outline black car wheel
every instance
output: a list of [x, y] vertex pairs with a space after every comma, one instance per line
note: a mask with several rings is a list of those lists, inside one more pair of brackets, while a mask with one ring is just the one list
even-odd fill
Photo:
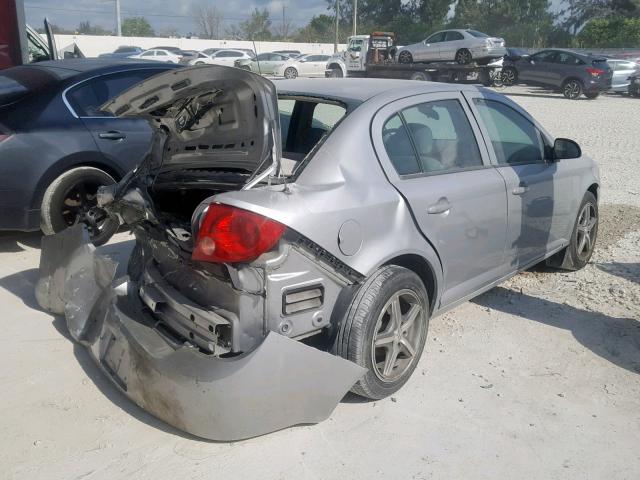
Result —
[[341, 78], [343, 77], [343, 73], [341, 69], [339, 68], [332, 68], [330, 71], [330, 78]]
[[502, 69], [501, 76], [502, 82], [504, 86], [512, 86], [516, 84], [518, 79], [517, 70], [512, 67], [505, 67]]
[[414, 72], [410, 77], [411, 80], [422, 81], [430, 81], [430, 75], [425, 72]]
[[579, 98], [582, 93], [583, 89], [581, 82], [574, 79], [572, 79], [565, 82], [563, 86], [562, 91], [563, 95], [568, 99], [575, 100]]
[[105, 211], [97, 207], [96, 196], [98, 187], [115, 183], [114, 179], [104, 171], [93, 167], [78, 167], [64, 173], [51, 183], [44, 193], [41, 209], [41, 230], [49, 236], [77, 223], [84, 223], [87, 227], [92, 243], [99, 245], [105, 244], [117, 230], [119, 223], [117, 219], [107, 215]]
[[399, 63], [406, 64], [408, 64], [413, 63], [413, 59], [412, 54], [408, 51], [401, 51], [398, 58]]
[[640, 98], [640, 85], [633, 83], [629, 86], [629, 95], [635, 98]]
[[462, 65], [466, 65], [472, 62], [472, 55], [470, 51], [466, 49], [462, 49], [457, 52], [455, 56], [455, 60], [458, 64]]
[[564, 249], [546, 260], [547, 266], [573, 271], [581, 269], [587, 265], [593, 253], [595, 246], [598, 232], [599, 218], [598, 204], [595, 196], [591, 191], [587, 191], [580, 205], [569, 245]]
[[293, 79], [297, 78], [298, 75], [298, 71], [293, 67], [288, 67], [284, 72], [284, 77], [288, 79]]
[[429, 312], [429, 301], [427, 292], [420, 278], [412, 271], [399, 266], [389, 265], [379, 269], [361, 286], [353, 299], [342, 320], [335, 348], [337, 354], [367, 369], [367, 374], [351, 389], [354, 393], [370, 399], [380, 399], [392, 394], [401, 388], [410, 377], [418, 362], [423, 350], [427, 335]]

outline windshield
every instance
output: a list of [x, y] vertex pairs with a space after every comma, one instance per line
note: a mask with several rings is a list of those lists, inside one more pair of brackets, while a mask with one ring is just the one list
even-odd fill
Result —
[[473, 36], [477, 38], [488, 38], [488, 35], [478, 31], [472, 30], [468, 30], [467, 32]]

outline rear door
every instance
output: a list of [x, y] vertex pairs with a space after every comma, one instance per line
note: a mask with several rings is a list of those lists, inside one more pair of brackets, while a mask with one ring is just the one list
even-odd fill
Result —
[[459, 49], [464, 47], [464, 36], [460, 32], [454, 31], [447, 31], [446, 34], [445, 41], [440, 43], [439, 53], [441, 60], [452, 61], [455, 59], [455, 54]]
[[496, 164], [496, 170], [505, 179], [509, 219], [506, 250], [506, 258], [514, 271], [524, 268], [544, 258], [546, 254], [567, 244], [577, 207], [575, 203], [577, 198], [582, 198], [578, 191], [579, 176], [573, 170], [571, 162], [555, 162], [547, 160], [550, 141], [530, 119], [496, 95], [466, 92], [486, 138], [490, 140], [492, 161]]
[[99, 111], [100, 106], [120, 93], [147, 78], [166, 71], [168, 69], [160, 67], [115, 73], [90, 79], [79, 83], [66, 90], [64, 94], [65, 100], [73, 114], [79, 118], [91, 133], [99, 149], [109, 161], [113, 162], [126, 172], [136, 166], [149, 149], [152, 131], [146, 120], [125, 117], [115, 118], [104, 112]]
[[372, 124], [372, 139], [378, 155], [390, 181], [408, 202], [420, 230], [436, 249], [442, 261], [444, 277], [442, 306], [460, 300], [501, 277], [506, 269], [503, 260], [507, 223], [507, 204], [504, 180], [491, 165], [479, 131], [465, 101], [459, 92], [415, 96], [392, 103], [380, 110]]

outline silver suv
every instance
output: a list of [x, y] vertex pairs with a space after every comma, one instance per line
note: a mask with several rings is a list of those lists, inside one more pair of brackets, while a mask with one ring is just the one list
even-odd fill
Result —
[[147, 117], [156, 132], [148, 158], [116, 186], [100, 190], [99, 203], [131, 228], [137, 240], [125, 280], [113, 281], [115, 265], [82, 241], [79, 227], [44, 239], [37, 297], [44, 309], [65, 314], [72, 336], [87, 347], [98, 364], [121, 390], [138, 404], [174, 426], [203, 437], [221, 440], [244, 438], [300, 423], [324, 420], [348, 390], [376, 400], [396, 392], [410, 377], [424, 349], [429, 318], [485, 291], [518, 272], [540, 262], [568, 269], [581, 269], [590, 259], [597, 234], [599, 179], [596, 165], [571, 140], [553, 138], [517, 104], [491, 90], [470, 86], [390, 80], [358, 79], [278, 81], [278, 93], [271, 82], [244, 70], [214, 66], [179, 69], [143, 82], [102, 107], [115, 116]]

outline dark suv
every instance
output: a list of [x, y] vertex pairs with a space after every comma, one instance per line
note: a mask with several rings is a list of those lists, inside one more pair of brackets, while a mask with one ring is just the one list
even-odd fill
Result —
[[505, 57], [502, 73], [503, 83], [508, 86], [518, 83], [552, 88], [561, 91], [567, 99], [577, 99], [583, 94], [590, 99], [594, 99], [602, 92], [611, 88], [612, 80], [612, 69], [607, 63], [606, 58], [564, 50], [554, 50], [542, 50], [534, 54], [517, 57]]

